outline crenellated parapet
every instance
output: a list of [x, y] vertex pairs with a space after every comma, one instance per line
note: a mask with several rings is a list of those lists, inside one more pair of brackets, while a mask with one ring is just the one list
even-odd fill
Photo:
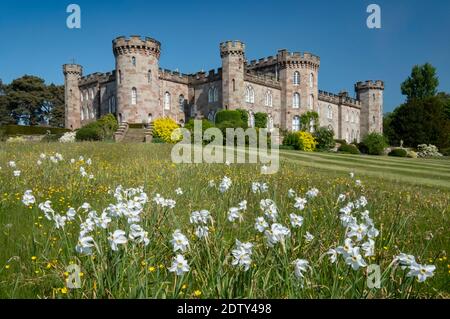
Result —
[[244, 80], [250, 82], [277, 89], [281, 89], [281, 84], [274, 76], [267, 74], [261, 74], [247, 70], [245, 74], [244, 75]]
[[159, 59], [160, 55], [161, 43], [154, 39], [149, 37], [133, 36], [128, 37], [120, 36], [113, 40], [113, 51], [115, 56], [122, 55], [133, 54], [152, 55]]
[[220, 68], [216, 71], [215, 69], [211, 70], [207, 73], [202, 71], [192, 74], [189, 75], [189, 84], [193, 84], [194, 85], [207, 83], [214, 82], [222, 80], [222, 68]]
[[377, 81], [368, 80], [370, 81], [358, 82], [355, 85], [355, 91], [358, 91], [372, 89], [384, 90], [384, 82], [380, 80], [375, 80]]
[[322, 101], [339, 105], [344, 105], [356, 108], [361, 108], [361, 101], [358, 100], [353, 98], [348, 95], [348, 92], [344, 91], [343, 91], [338, 94], [336, 94], [320, 90], [319, 89], [319, 93], [318, 97], [320, 101]]
[[236, 40], [232, 41], [227, 41], [220, 43], [220, 52], [221, 58], [231, 55], [234, 56], [242, 56], [242, 58], [245, 54], [245, 45], [243, 42]]
[[176, 71], [174, 71], [166, 69], [161, 69], [160, 67], [159, 72], [159, 78], [162, 80], [169, 81], [182, 84], [186, 84], [186, 86], [189, 82], [189, 75]]
[[65, 76], [69, 74], [72, 75], [76, 75], [80, 77], [82, 76], [83, 70], [82, 66], [77, 64], [64, 64], [63, 67], [63, 73]]
[[320, 66], [320, 57], [310, 53], [306, 52], [289, 52], [284, 49], [278, 51], [277, 58], [278, 66], [281, 68], [297, 68], [306, 67], [313, 70], [318, 70]]

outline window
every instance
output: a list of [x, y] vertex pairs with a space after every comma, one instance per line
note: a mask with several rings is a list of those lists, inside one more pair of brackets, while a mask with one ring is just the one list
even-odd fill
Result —
[[218, 102], [219, 98], [219, 94], [218, 89], [217, 87], [214, 87], [214, 91], [212, 92], [214, 92], [213, 97], [214, 102]]
[[376, 100], [376, 96], [374, 92], [372, 96], [373, 98], [374, 103]]
[[136, 66], [136, 57], [133, 56], [132, 59], [132, 65], [135, 66]]
[[346, 141], [349, 142], [350, 142], [350, 136], [349, 131], [347, 128], [346, 135]]
[[268, 115], [267, 126], [268, 131], [271, 132], [273, 129], [273, 119], [272, 115]]
[[345, 119], [347, 123], [349, 120], [349, 113], [347, 109], [346, 114], [346, 116]]
[[352, 128], [351, 135], [351, 141], [354, 141], [355, 140], [355, 136], [354, 131]]
[[313, 88], [314, 86], [314, 74], [312, 73], [310, 73], [309, 84], [310, 84], [310, 88]]
[[112, 112], [115, 113], [116, 113], [116, 101], [114, 95], [112, 98]]
[[327, 118], [331, 120], [332, 118], [333, 120], [333, 113], [332, 106], [330, 105], [328, 105], [328, 109]]
[[85, 100], [88, 101], [89, 99], [89, 93], [87, 89], [85, 92]]
[[147, 75], [148, 79], [148, 80], [149, 85], [152, 81], [152, 74], [151, 70], [149, 70]]
[[122, 82], [122, 73], [120, 69], [119, 71], [119, 84], [123, 83]]
[[295, 85], [299, 85], [300, 83], [300, 74], [297, 70], [295, 73], [294, 71], [293, 84]]
[[375, 123], [376, 125], [376, 119], [374, 115], [372, 119], [374, 125]]
[[300, 106], [300, 94], [296, 92], [295, 94], [294, 92], [293, 99], [293, 108], [299, 108]]
[[84, 98], [83, 93], [80, 94], [81, 102], [83, 102]]
[[109, 99], [108, 102], [108, 113], [112, 113], [112, 99]]
[[309, 125], [309, 129], [310, 133], [314, 133], [315, 129], [315, 120], [313, 119], [311, 119]]
[[292, 122], [292, 131], [299, 131], [300, 129], [300, 117], [298, 116], [294, 116]]
[[93, 108], [91, 110], [91, 119], [94, 119], [95, 117], [95, 112]]
[[185, 102], [184, 95], [180, 95], [179, 98], [179, 108], [180, 112], [184, 112], [184, 108]]
[[165, 92], [164, 99], [164, 109], [169, 110], [170, 110], [171, 98], [171, 96], [169, 92]]
[[92, 101], [94, 98], [94, 90], [92, 89], [90, 89], [90, 93]]
[[265, 105], [269, 107], [272, 107], [273, 105], [273, 100], [272, 93], [269, 89], [266, 93], [265, 100]]
[[208, 114], [208, 119], [210, 122], [214, 122], [215, 118], [215, 114], [214, 111], [210, 111]]
[[308, 99], [308, 107], [311, 111], [313, 109], [314, 101], [314, 96], [311, 94]]
[[81, 114], [81, 121], [85, 120], [84, 119], [84, 107], [82, 107], [81, 112], [80, 116]]
[[351, 123], [354, 123], [354, 113], [352, 110], [351, 115]]
[[131, 103], [132, 105], [136, 105], [137, 103], [137, 90], [134, 86], [132, 89], [131, 99]]
[[246, 102], [249, 103], [254, 103], [255, 99], [255, 97], [254, 90], [252, 86], [247, 86], [246, 91]]
[[213, 92], [214, 88], [212, 87], [210, 87], [208, 91], [208, 102], [210, 103], [214, 101], [214, 90]]
[[249, 114], [249, 127], [253, 128], [255, 125], [255, 121], [254, 114], [255, 113], [251, 112]]
[[235, 85], [235, 81], [233, 78], [232, 83], [232, 88], [233, 92], [236, 90]]

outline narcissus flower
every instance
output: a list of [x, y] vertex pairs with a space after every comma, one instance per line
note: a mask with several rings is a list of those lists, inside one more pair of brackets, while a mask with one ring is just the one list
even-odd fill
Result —
[[188, 250], [189, 246], [189, 242], [186, 236], [183, 234], [181, 232], [178, 228], [177, 230], [175, 230], [172, 236], [173, 238], [170, 242], [173, 246], [173, 251], [175, 252], [179, 250], [182, 252], [186, 252]]
[[185, 273], [190, 271], [190, 268], [185, 258], [180, 254], [179, 254], [175, 257], [174, 258], [171, 266], [169, 269], [170, 272], [172, 272], [176, 273], [176, 275], [180, 276], [184, 274]]
[[117, 251], [118, 249], [118, 245], [122, 245], [127, 243], [127, 239], [125, 235], [126, 234], [125, 231], [121, 230], [117, 230], [113, 232], [115, 233], [110, 233], [110, 235], [108, 238], [110, 244], [113, 251]]

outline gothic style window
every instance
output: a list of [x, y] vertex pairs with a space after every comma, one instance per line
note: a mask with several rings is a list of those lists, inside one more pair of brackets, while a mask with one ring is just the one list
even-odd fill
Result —
[[311, 94], [308, 99], [308, 108], [312, 110], [313, 109], [314, 101], [314, 96]]
[[164, 99], [164, 109], [169, 110], [170, 110], [171, 98], [171, 96], [169, 92], [165, 92]]
[[89, 99], [89, 93], [87, 89], [85, 92], [85, 100], [88, 101]]
[[313, 88], [314, 86], [314, 74], [312, 73], [310, 73], [310, 78], [309, 80], [310, 84], [310, 88]]
[[269, 107], [272, 107], [273, 105], [273, 100], [272, 93], [269, 89], [266, 93], [265, 100], [265, 105]]
[[268, 115], [267, 126], [268, 131], [271, 132], [273, 129], [273, 119], [272, 115]]
[[148, 83], [151, 83], [152, 81], [152, 74], [151, 70], [149, 70], [147, 75], [148, 77]]
[[217, 87], [214, 87], [213, 96], [214, 100], [213, 98], [214, 102], [218, 102], [219, 98], [219, 94], [218, 89]]
[[300, 83], [300, 74], [297, 70], [294, 74], [293, 80], [293, 84], [295, 85], [299, 85]]
[[293, 108], [299, 108], [300, 106], [300, 94], [296, 92], [295, 94], [294, 92], [293, 99]]
[[81, 121], [85, 120], [84, 119], [84, 107], [82, 107], [81, 112], [80, 116], [81, 114]]
[[122, 73], [120, 69], [119, 71], [119, 84], [123, 83], [122, 82]]
[[298, 116], [294, 116], [292, 122], [292, 131], [299, 131], [300, 129], [300, 117]]
[[179, 108], [180, 112], [184, 112], [184, 108], [185, 100], [184, 95], [180, 95], [179, 98]]
[[255, 121], [254, 114], [253, 112], [249, 112], [249, 127], [253, 128], [255, 125]]
[[90, 89], [90, 93], [92, 101], [94, 98], [94, 90], [92, 89]]
[[135, 66], [136, 66], [136, 57], [133, 56], [132, 59], [132, 65]]
[[235, 85], [235, 81], [233, 78], [232, 83], [232, 88], [233, 92], [236, 90]]
[[255, 99], [255, 97], [254, 90], [252, 86], [247, 86], [246, 91], [246, 102], [249, 103], [254, 103]]
[[84, 99], [83, 93], [80, 94], [81, 102], [83, 102], [83, 97]]
[[214, 102], [214, 88], [212, 87], [210, 87], [208, 91], [208, 101], [209, 103]]
[[372, 119], [374, 125], [375, 123], [376, 125], [376, 119], [374, 115]]
[[132, 89], [131, 99], [131, 103], [132, 105], [136, 105], [137, 103], [137, 90], [134, 86]]
[[311, 119], [309, 125], [309, 129], [310, 133], [314, 133], [315, 130], [314, 125], [315, 127], [315, 123], [314, 119]]
[[332, 120], [331, 119], [333, 118], [333, 114], [332, 107], [331, 105], [328, 105], [328, 116], [327, 114], [328, 119]]

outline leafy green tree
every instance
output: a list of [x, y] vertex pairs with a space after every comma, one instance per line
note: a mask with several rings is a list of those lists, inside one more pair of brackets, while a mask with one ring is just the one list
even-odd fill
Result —
[[368, 154], [373, 155], [381, 155], [384, 153], [384, 149], [387, 147], [387, 143], [386, 139], [383, 135], [378, 133], [373, 132], [368, 134], [363, 138], [362, 144], [363, 143], [367, 148]]
[[323, 151], [327, 151], [335, 147], [334, 134], [333, 130], [326, 127], [321, 127], [316, 130], [314, 134], [313, 134], [315, 139], [317, 142], [317, 149]]
[[48, 121], [50, 126], [57, 127], [64, 127], [65, 106], [64, 91], [64, 86], [51, 84], [47, 88], [49, 96], [47, 103]]
[[436, 74], [436, 70], [431, 64], [427, 63], [420, 66], [418, 65], [414, 66], [412, 70], [411, 74], [401, 85], [401, 90], [402, 94], [407, 96], [407, 101], [415, 99], [420, 99], [435, 96], [437, 92], [437, 88], [439, 84], [438, 78]]
[[254, 114], [255, 123], [255, 127], [258, 128], [266, 128], [267, 126], [268, 117], [267, 113], [262, 112], [258, 112]]

